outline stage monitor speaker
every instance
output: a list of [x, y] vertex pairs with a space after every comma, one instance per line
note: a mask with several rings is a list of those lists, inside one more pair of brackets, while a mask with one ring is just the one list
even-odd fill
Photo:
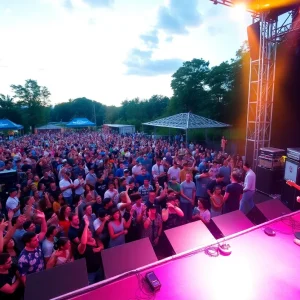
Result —
[[27, 276], [26, 283], [25, 293], [24, 298], [26, 300], [47, 300], [52, 299], [57, 297], [71, 292], [78, 289], [88, 286], [88, 279], [85, 259], [80, 259], [73, 262], [64, 264], [48, 270], [32, 274]]
[[0, 174], [0, 184], [5, 184], [5, 187], [3, 187], [7, 190], [12, 187], [15, 186], [18, 180], [17, 172], [14, 170], [12, 171], [1, 171]]
[[170, 229], [165, 231], [164, 233], [173, 250], [173, 254], [178, 254], [193, 249], [200, 248], [204, 246], [212, 244], [216, 241], [214, 237], [202, 221], [198, 221]]
[[282, 169], [269, 169], [262, 167], [258, 166], [256, 169], [256, 189], [259, 191], [268, 195], [281, 194], [284, 181], [283, 182], [284, 174], [284, 170]]
[[106, 249], [101, 252], [105, 276], [106, 279], [125, 273], [155, 262], [157, 261], [157, 257], [151, 244], [149, 238], [144, 238], [139, 240], [128, 243], [118, 246]]
[[269, 221], [277, 218], [291, 213], [291, 210], [278, 199], [273, 199], [257, 204], [256, 206], [259, 211], [264, 215], [268, 222]]
[[224, 236], [228, 236], [253, 227], [253, 223], [245, 216], [243, 212], [242, 212], [238, 210], [230, 213], [225, 214], [212, 218], [212, 220], [223, 234]]
[[247, 27], [248, 40], [250, 51], [250, 55], [252, 60], [258, 60], [259, 58], [260, 39], [260, 22], [257, 22]]

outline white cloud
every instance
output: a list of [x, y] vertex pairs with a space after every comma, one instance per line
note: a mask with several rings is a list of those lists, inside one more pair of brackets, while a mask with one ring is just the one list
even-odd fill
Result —
[[[64, 0], [40, 0], [40, 6], [30, 7], [24, 6], [18, 10], [16, 7], [10, 7], [11, 11], [8, 18], [0, 14], [0, 28], [1, 44], [10, 47], [1, 47], [0, 60], [0, 93], [11, 94], [10, 84], [23, 84], [27, 78], [36, 79], [39, 84], [47, 86], [52, 94], [51, 100], [57, 103], [73, 98], [85, 96], [109, 105], [113, 104], [118, 105], [125, 99], [129, 99], [135, 97], [146, 98], [154, 94], [173, 95], [170, 87], [171, 75], [163, 75], [166, 69], [173, 73], [173, 65], [177, 66], [181, 61], [202, 57], [215, 64], [232, 57], [245, 37], [246, 28], [236, 29], [237, 25], [229, 22], [224, 9], [216, 16], [209, 16], [209, 23], [205, 17], [203, 25], [186, 27], [189, 31], [189, 35], [176, 35], [172, 37], [162, 29], [152, 32], [157, 24], [158, 9], [164, 4], [162, 0], [147, 0], [114, 1], [113, 5], [105, 7], [93, 6], [86, 0], [72, 0], [72, 10], [66, 8]], [[132, 75], [127, 75], [128, 71], [124, 63], [132, 49], [147, 50], [146, 44], [151, 46], [151, 55], [141, 60], [139, 65], [136, 60], [131, 61], [132, 66], [141, 74], [144, 66], [154, 76], [144, 77]], [[211, 23], [222, 27], [223, 33], [213, 37], [208, 32]], [[244, 36], [235, 37], [240, 31]], [[199, 8], [203, 5], [201, 0]]]

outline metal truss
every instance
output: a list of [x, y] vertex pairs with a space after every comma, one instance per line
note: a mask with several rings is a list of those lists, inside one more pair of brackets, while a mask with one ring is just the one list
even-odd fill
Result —
[[[246, 134], [245, 155], [248, 162], [255, 168], [257, 165], [257, 161], [259, 153], [259, 149], [263, 147], [270, 147], [271, 141], [274, 95], [274, 90], [276, 70], [276, 63], [277, 45], [289, 37], [286, 34], [300, 29], [300, 23], [293, 22], [296, 15], [299, 14], [299, 8], [293, 8], [280, 17], [285, 17], [282, 22], [278, 21], [278, 15], [272, 16], [269, 11], [257, 12], [252, 10], [248, 10], [252, 15], [253, 23], [260, 22], [260, 37], [259, 58], [256, 60], [250, 60], [249, 86], [248, 97], [247, 123]], [[216, 4], [221, 4], [230, 7], [234, 6], [234, 0], [209, 0]]]
[[268, 18], [268, 13], [262, 13], [258, 16], [253, 16], [253, 22], [260, 21], [260, 47], [258, 60], [250, 60], [250, 66], [248, 100], [246, 139], [246, 143], [245, 150], [246, 158], [255, 168], [257, 165], [257, 161], [259, 153], [259, 149], [263, 147], [270, 147], [271, 141], [271, 136], [273, 113], [274, 93], [276, 69], [276, 57], [278, 44], [288, 37], [287, 33], [296, 30], [300, 29], [293, 26], [293, 17], [296, 11], [291, 11], [282, 16], [284, 22], [279, 22], [277, 17], [273, 19]]

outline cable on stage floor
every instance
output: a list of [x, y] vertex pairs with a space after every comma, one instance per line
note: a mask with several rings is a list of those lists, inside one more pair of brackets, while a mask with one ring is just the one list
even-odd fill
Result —
[[[285, 223], [284, 224], [292, 229], [292, 232], [290, 233], [286, 233], [287, 234], [296, 234], [294, 233], [300, 231], [300, 222], [292, 217], [293, 216], [286, 216], [281, 219], [281, 222]], [[282, 232], [278, 230], [275, 230], [281, 233], [285, 233], [284, 232]]]
[[128, 300], [155, 300], [156, 296], [156, 292], [151, 291], [146, 281], [145, 277], [144, 277], [138, 272], [137, 271], [136, 275], [138, 282], [138, 289], [135, 294], [135, 298], [131, 298]]
[[211, 246], [213, 247], [206, 247], [208, 248], [204, 249], [204, 253], [209, 256], [212, 257], [217, 257], [221, 254], [219, 252], [219, 248], [217, 247]]

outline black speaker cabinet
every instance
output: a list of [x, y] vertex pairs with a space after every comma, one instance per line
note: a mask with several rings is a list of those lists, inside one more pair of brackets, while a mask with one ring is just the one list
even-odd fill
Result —
[[104, 270], [105, 276], [106, 279], [131, 271], [144, 266], [150, 264], [157, 262], [157, 257], [151, 244], [149, 238], [144, 238], [139, 240], [124, 244], [119, 246], [106, 249], [101, 252]]
[[284, 181], [284, 170], [282, 169], [269, 169], [262, 167], [258, 166], [256, 169], [256, 189], [259, 191], [268, 195], [281, 194]]
[[0, 172], [0, 184], [5, 184], [5, 189], [7, 190], [12, 187], [17, 183], [18, 179], [17, 172], [13, 170], [11, 171], [4, 171]]
[[24, 299], [27, 300], [47, 300], [52, 299], [71, 292], [75, 290], [83, 288], [88, 286], [88, 277], [86, 267], [86, 263], [85, 259], [80, 259], [72, 262], [57, 266], [57, 267], [40, 272], [31, 274], [27, 276], [26, 283]]

